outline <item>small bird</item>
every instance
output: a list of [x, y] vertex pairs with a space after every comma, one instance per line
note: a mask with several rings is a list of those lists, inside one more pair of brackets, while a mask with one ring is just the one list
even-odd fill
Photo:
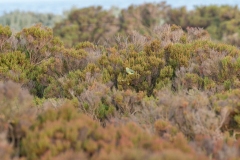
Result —
[[134, 74], [135, 71], [127, 67], [126, 68], [126, 72], [129, 74]]

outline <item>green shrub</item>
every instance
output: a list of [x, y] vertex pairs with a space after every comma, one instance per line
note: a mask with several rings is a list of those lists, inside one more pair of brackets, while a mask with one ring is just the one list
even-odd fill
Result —
[[114, 34], [118, 28], [117, 24], [117, 21], [113, 14], [112, 14], [108, 11], [103, 10], [101, 7], [88, 7], [90, 8], [86, 8], [75, 10], [73, 10], [68, 16], [68, 18], [59, 23], [56, 24], [53, 30], [54, 30], [54, 35], [61, 37], [65, 45], [66, 46], [71, 47], [82, 41], [87, 41], [96, 42], [102, 41], [106, 39]]
[[188, 30], [189, 32], [189, 26], [194, 27], [198, 27], [206, 29], [214, 40], [222, 41], [225, 43], [234, 45], [239, 46], [239, 39], [238, 37], [239, 33], [239, 29], [237, 24], [239, 23], [239, 12], [240, 12], [237, 6], [221, 5], [223, 6], [212, 5], [208, 5], [210, 6], [197, 6], [192, 10], [191, 11], [187, 11], [186, 7], [174, 8], [170, 8], [168, 11], [169, 15], [166, 20], [167, 20], [167, 23], [174, 24], [181, 26], [184, 30]]
[[1, 54], [0, 55], [0, 70], [1, 80], [10, 80], [23, 84], [28, 82], [29, 81], [28, 76], [29, 73], [33, 67], [28, 60], [25, 55], [25, 54], [18, 51], [14, 51], [16, 52], [12, 52]]
[[11, 36], [12, 34], [12, 32], [9, 26], [4, 26], [0, 25], [0, 52], [1, 52], [7, 48], [4, 48], [8, 46], [7, 41]]

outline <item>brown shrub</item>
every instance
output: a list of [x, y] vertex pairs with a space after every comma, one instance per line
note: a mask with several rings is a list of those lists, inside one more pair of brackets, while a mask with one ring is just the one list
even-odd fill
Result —
[[[134, 123], [128, 123], [124, 125], [115, 126], [109, 124], [104, 128], [90, 118], [85, 115], [78, 113], [75, 108], [66, 104], [57, 110], [53, 109], [48, 110], [43, 114], [39, 115], [37, 119], [27, 132], [26, 136], [22, 141], [21, 155], [29, 159], [50, 159], [64, 155], [68, 158], [72, 156], [77, 158], [98, 159], [110, 159], [115, 153], [117, 159], [126, 159], [130, 158], [137, 159], [146, 157], [154, 159], [158, 157], [165, 159], [164, 158], [172, 157], [172, 155], [166, 151], [176, 151], [182, 159], [187, 158], [196, 159], [207, 158], [199, 154], [198, 154], [192, 150], [184, 136], [180, 133], [176, 134], [170, 141], [162, 139], [155, 135], [150, 134], [142, 129]], [[137, 154], [137, 151], [141, 152], [142, 157]], [[74, 153], [68, 156], [67, 153]]]

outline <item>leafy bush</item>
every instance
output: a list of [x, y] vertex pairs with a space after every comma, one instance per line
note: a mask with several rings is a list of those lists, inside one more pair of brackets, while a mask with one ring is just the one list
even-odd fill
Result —
[[4, 50], [7, 45], [7, 40], [11, 37], [12, 33], [11, 29], [7, 26], [3, 27], [5, 26], [0, 25], [0, 49], [1, 53], [3, 50], [3, 48]]
[[69, 47], [71, 47], [82, 41], [89, 41], [97, 43], [102, 40], [104, 40], [108, 37], [113, 35], [117, 30], [118, 28], [116, 19], [112, 13], [108, 11], [103, 10], [101, 7], [88, 7], [90, 8], [86, 8], [75, 10], [74, 10], [69, 14], [67, 19], [62, 21], [62, 22], [56, 24], [53, 30], [54, 30], [54, 35], [56, 35], [62, 38], [65, 45]]
[[196, 6], [193, 10], [189, 11], [187, 11], [186, 7], [174, 8], [169, 9], [168, 11], [169, 15], [167, 18], [167, 23], [180, 25], [181, 26], [186, 30], [187, 30], [189, 26], [192, 27], [198, 27], [206, 29], [209, 33], [213, 39], [225, 42], [226, 43], [239, 46], [239, 29], [237, 24], [239, 23], [239, 12], [240, 12], [237, 6], [232, 6], [224, 5], [220, 6], [214, 5], [210, 5], [208, 6]]

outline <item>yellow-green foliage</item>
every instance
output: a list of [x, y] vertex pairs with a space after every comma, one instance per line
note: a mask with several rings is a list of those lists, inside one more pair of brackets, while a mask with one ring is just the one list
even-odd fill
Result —
[[175, 69], [175, 68], [179, 68], [183, 66], [188, 66], [191, 53], [191, 51], [192, 53], [194, 48], [190, 45], [192, 44], [180, 44], [176, 43], [178, 44], [169, 45], [165, 50], [166, 54], [165, 52], [167, 58], [166, 59], [169, 64]]
[[1, 24], [0, 29], [1, 40], [5, 40], [9, 38], [10, 38], [10, 37], [12, 34], [12, 32], [9, 26], [2, 26]]
[[9, 26], [4, 26], [0, 25], [0, 52], [2, 52], [4, 50], [8, 49], [7, 40], [11, 37], [12, 33], [12, 32]]
[[88, 41], [86, 41], [78, 43], [75, 47], [77, 50], [81, 49], [90, 48], [94, 48], [95, 47], [94, 44]]
[[28, 77], [27, 77], [29, 73], [33, 67], [29, 62], [24, 53], [18, 52], [20, 51], [17, 51], [13, 52], [1, 54], [0, 55], [0, 70], [1, 80], [12, 80], [19, 83], [24, 83], [28, 82]]
[[50, 41], [53, 37], [53, 35], [51, 29], [44, 27], [40, 25], [37, 25], [29, 28], [25, 28], [20, 32], [17, 34], [17, 38], [18, 38], [21, 44], [21, 46], [26, 53], [26, 54], [29, 58], [31, 62], [32, 63], [36, 63], [40, 61], [45, 57], [46, 57], [46, 53], [47, 49], [46, 46]]
[[71, 47], [77, 44], [82, 41], [93, 41], [97, 42], [101, 40], [104, 40], [108, 38], [108, 36], [113, 36], [113, 35], [116, 31], [118, 29], [117, 24], [117, 20], [114, 16], [114, 15], [107, 11], [102, 9], [102, 7], [89, 7], [87, 8], [80, 9], [76, 10], [73, 10], [68, 16], [68, 18], [59, 23], [56, 24], [53, 30], [55, 35], [60, 36], [63, 40], [65, 46]]
[[14, 35], [10, 38], [11, 34], [12, 34], [10, 29], [6, 27], [1, 27], [2, 32], [1, 33], [4, 37], [0, 39], [5, 41], [1, 43], [13, 44], [10, 46], [3, 46], [2, 53], [0, 56], [0, 71], [2, 80], [6, 80], [10, 79], [14, 81], [22, 84], [30, 90], [32, 94], [36, 95], [39, 97], [43, 97], [44, 91], [50, 83], [56, 83], [62, 76], [78, 69], [84, 69], [87, 65], [88, 62], [94, 62], [98, 59], [98, 55], [95, 55], [95, 52], [100, 52], [99, 49], [89, 42], [83, 43], [78, 45], [75, 50], [74, 48], [67, 49], [63, 47], [63, 43], [57, 38], [53, 37], [52, 30], [39, 24], [26, 28]]
[[[133, 89], [137, 91], [145, 91], [149, 95], [151, 95], [156, 85], [160, 80], [159, 79], [163, 79], [168, 77], [171, 78], [171, 70], [170, 66], [168, 66], [170, 72], [169, 75], [165, 75], [162, 73], [166, 72], [164, 56], [164, 51], [161, 47], [161, 41], [155, 40], [145, 45], [144, 50], [138, 51], [136, 50], [135, 45], [130, 43], [126, 48], [118, 50], [115, 48], [110, 48], [108, 53], [101, 58], [99, 62], [103, 69], [104, 70], [103, 75], [105, 81], [112, 80], [115, 87], [121, 90], [124, 89], [124, 90], [129, 89]], [[129, 74], [128, 70], [133, 71]], [[161, 70], [164, 68], [164, 70], [162, 71]], [[160, 76], [161, 73], [161, 78]]]

